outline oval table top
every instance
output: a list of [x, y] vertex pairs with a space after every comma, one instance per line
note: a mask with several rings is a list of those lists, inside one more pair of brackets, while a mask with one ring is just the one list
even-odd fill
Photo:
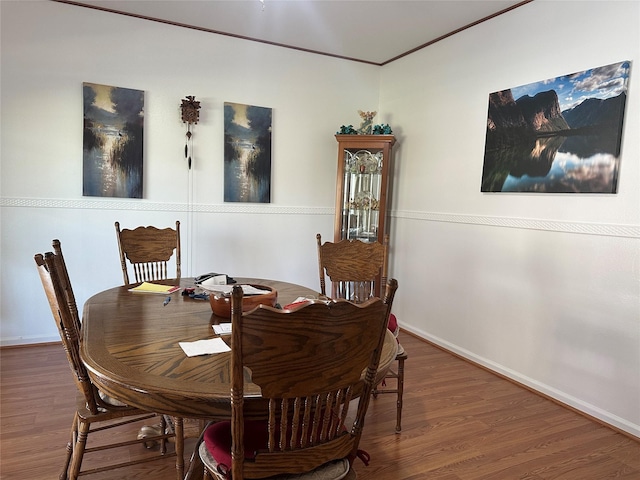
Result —
[[[164, 306], [165, 295], [128, 292], [129, 286], [120, 286], [101, 292], [88, 299], [84, 306], [82, 326], [81, 356], [92, 380], [101, 391], [132, 406], [173, 416], [221, 420], [230, 418], [230, 352], [188, 357], [178, 343], [217, 337], [211, 325], [231, 321], [214, 315], [208, 301], [182, 296], [180, 291], [171, 294], [171, 301]], [[319, 298], [318, 292], [299, 285], [273, 280], [237, 278], [239, 284], [267, 285], [277, 290], [279, 303], [284, 306], [300, 296]], [[397, 342], [388, 330], [379, 365], [377, 381], [381, 380], [396, 356]], [[247, 413], [250, 417], [251, 397], [260, 394], [257, 386], [250, 384], [245, 389]], [[181, 289], [195, 286], [192, 278], [184, 278], [179, 281]], [[176, 280], [161, 283], [177, 284]], [[228, 344], [231, 336], [223, 337]]]

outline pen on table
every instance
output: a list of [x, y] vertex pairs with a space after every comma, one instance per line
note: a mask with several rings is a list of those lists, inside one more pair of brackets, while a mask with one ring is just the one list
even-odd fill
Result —
[[165, 306], [171, 301], [171, 297], [169, 296], [167, 296], [164, 301], [163, 304], [163, 306]]

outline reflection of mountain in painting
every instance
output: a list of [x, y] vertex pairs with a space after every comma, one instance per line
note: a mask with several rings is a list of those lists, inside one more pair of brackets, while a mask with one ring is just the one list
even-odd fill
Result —
[[615, 97], [604, 100], [592, 98], [569, 110], [561, 111], [557, 94], [554, 90], [541, 92], [532, 97], [527, 94], [515, 101], [510, 89], [490, 94], [487, 123], [485, 159], [481, 191], [500, 191], [507, 175], [518, 176], [543, 177], [548, 174], [558, 150], [587, 158], [597, 153], [606, 153], [619, 156], [621, 126], [626, 98], [625, 92]]
[[[588, 99], [572, 109], [564, 110], [563, 115], [573, 131], [583, 132], [597, 138], [597, 151], [611, 154], [618, 157], [620, 153], [622, 126], [626, 101], [626, 94], [623, 92], [618, 96], [604, 100], [592, 98]], [[560, 151], [574, 152], [580, 156], [586, 155], [584, 137], [576, 135], [567, 138]]]

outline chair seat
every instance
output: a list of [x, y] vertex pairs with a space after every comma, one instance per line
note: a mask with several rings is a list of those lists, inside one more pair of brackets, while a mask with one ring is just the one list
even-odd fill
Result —
[[[356, 478], [355, 471], [352, 470], [347, 459], [339, 459], [325, 464], [309, 472], [298, 474], [292, 474], [273, 476], [263, 480], [350, 480]], [[199, 448], [199, 455], [204, 465], [211, 474], [215, 475], [218, 480], [228, 480], [228, 477], [223, 473], [219, 472], [218, 467], [219, 465], [209, 451], [206, 444], [202, 442]]]

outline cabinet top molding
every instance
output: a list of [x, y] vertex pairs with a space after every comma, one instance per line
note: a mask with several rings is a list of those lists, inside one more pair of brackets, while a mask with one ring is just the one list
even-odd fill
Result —
[[343, 144], [351, 144], [356, 145], [365, 144], [369, 146], [377, 144], [385, 144], [394, 145], [396, 141], [395, 135], [358, 135], [340, 134], [336, 134], [335, 137], [337, 141]]

